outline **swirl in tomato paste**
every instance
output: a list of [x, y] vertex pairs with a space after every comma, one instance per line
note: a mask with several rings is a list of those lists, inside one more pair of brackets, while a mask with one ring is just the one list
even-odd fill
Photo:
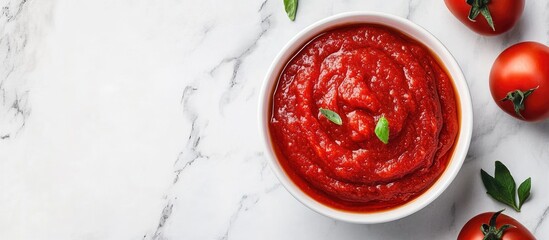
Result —
[[[446, 168], [458, 130], [458, 110], [452, 80], [426, 47], [390, 28], [376, 25], [355, 25], [335, 29], [321, 34], [303, 47], [287, 65], [281, 74], [274, 94], [270, 131], [283, 168], [297, 185], [316, 200], [333, 207], [353, 211], [376, 211], [401, 205], [420, 195], [434, 183]], [[374, 131], [377, 121], [383, 116], [388, 120], [390, 132], [389, 143], [384, 145], [376, 136]], [[340, 126], [331, 122], [319, 112], [319, 108], [329, 109], [339, 114], [344, 124]]]

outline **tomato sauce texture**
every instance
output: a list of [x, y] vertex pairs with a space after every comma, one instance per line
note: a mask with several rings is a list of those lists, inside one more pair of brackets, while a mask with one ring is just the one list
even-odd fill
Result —
[[[270, 125], [271, 136], [280, 162], [287, 174], [302, 190], [321, 203], [339, 209], [362, 212], [380, 211], [398, 206], [410, 201], [428, 189], [444, 171], [449, 161], [459, 128], [456, 98], [452, 80], [426, 47], [391, 28], [377, 25], [352, 25], [328, 31], [318, 36], [305, 45], [288, 63], [280, 75], [273, 97]], [[390, 135], [388, 144], [381, 143], [374, 131], [377, 122], [383, 115], [389, 122]], [[319, 108], [329, 109], [339, 114], [344, 124], [340, 126], [331, 122], [319, 112]]]

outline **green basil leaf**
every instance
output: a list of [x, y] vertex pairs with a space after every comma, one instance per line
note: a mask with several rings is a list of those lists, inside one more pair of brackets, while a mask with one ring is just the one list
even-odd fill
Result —
[[516, 184], [508, 168], [500, 161], [495, 161], [495, 172], [494, 177], [491, 176], [483, 170], [481, 168], [481, 178], [486, 189], [488, 194], [496, 200], [501, 202], [510, 206], [518, 212], [519, 212], [523, 204], [528, 198], [530, 196], [531, 182], [531, 178], [526, 179], [518, 188], [518, 196], [519, 200], [517, 205], [516, 197], [517, 193]]
[[496, 160], [495, 165], [495, 173], [494, 177], [495, 179], [503, 188], [502, 190], [504, 191], [506, 195], [511, 197], [510, 201], [512, 202], [515, 207], [516, 205], [516, 199], [515, 195], [516, 189], [516, 185], [514, 180], [509, 170], [502, 162]]
[[518, 189], [519, 205], [519, 209], [521, 208], [524, 202], [528, 199], [530, 195], [531, 185], [531, 178], [527, 178], [523, 183], [522, 182]]
[[340, 116], [335, 112], [328, 109], [319, 108], [320, 113], [326, 117], [329, 120], [335, 124], [340, 125], [342, 125], [342, 120]]
[[294, 21], [296, 16], [296, 13], [298, 5], [298, 0], [284, 0], [285, 11], [290, 19], [290, 20]]
[[381, 117], [378, 121], [375, 128], [375, 133], [378, 138], [385, 144], [388, 144], [389, 136], [390, 132], [389, 131], [389, 124], [388, 120], [384, 117]]
[[505, 188], [498, 183], [497, 180], [492, 177], [487, 173], [483, 170], [481, 168], [481, 178], [485, 187], [487, 191], [488, 196], [489, 195], [496, 200], [512, 207], [516, 210], [516, 207], [514, 203], [513, 195], [509, 195]]

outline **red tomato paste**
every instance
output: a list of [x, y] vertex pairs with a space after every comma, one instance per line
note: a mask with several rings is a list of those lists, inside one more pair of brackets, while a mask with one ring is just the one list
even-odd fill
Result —
[[[305, 45], [288, 63], [280, 75], [276, 90], [273, 95], [272, 114], [270, 121], [271, 136], [281, 165], [296, 185], [313, 198], [326, 205], [343, 210], [361, 212], [379, 211], [395, 207], [410, 201], [428, 189], [444, 171], [449, 161], [458, 130], [458, 110], [452, 80], [427, 47], [388, 27], [376, 25], [353, 25], [328, 31], [318, 36]], [[383, 116], [388, 120], [390, 133], [388, 145], [381, 142], [374, 132], [377, 121]], [[341, 126], [333, 123], [319, 112], [319, 107], [337, 112], [344, 122]]]

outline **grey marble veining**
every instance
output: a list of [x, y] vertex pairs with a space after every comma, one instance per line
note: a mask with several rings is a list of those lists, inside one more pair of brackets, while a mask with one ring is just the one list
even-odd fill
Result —
[[25, 119], [29, 116], [30, 110], [27, 104], [27, 90], [23, 87], [25, 79], [24, 72], [30, 66], [20, 63], [24, 61], [32, 61], [27, 50], [27, 43], [29, 32], [29, 27], [24, 20], [20, 20], [26, 17], [23, 11], [27, 1], [11, 1], [2, 6], [2, 14], [0, 20], [2, 23], [0, 42], [2, 65], [0, 72], [1, 79], [0, 84], [0, 111], [2, 114], [0, 116], [1, 125], [0, 132], [0, 139], [8, 139], [16, 134], [25, 125]]
[[[193, 1], [100, 0], [94, 1], [72, 0], [2, 0], [0, 20], [0, 235], [1, 239], [312, 239], [454, 239], [464, 223], [477, 213], [498, 210], [505, 207], [486, 196], [479, 177], [480, 168], [492, 171], [495, 159], [505, 162], [517, 180], [533, 177], [533, 195], [520, 214], [507, 209], [506, 213], [518, 219], [541, 239], [549, 237], [548, 202], [549, 193], [543, 186], [549, 170], [549, 123], [528, 124], [514, 120], [499, 110], [490, 97], [487, 78], [492, 62], [503, 49], [516, 42], [532, 40], [549, 44], [549, 2], [542, 0], [527, 1], [526, 12], [514, 30], [498, 37], [483, 37], [473, 33], [456, 20], [439, 0], [358, 1], [300, 0], [296, 22], [288, 21], [281, 0]], [[288, 40], [307, 26], [325, 17], [348, 11], [380, 11], [408, 18], [430, 31], [451, 51], [464, 71], [472, 94], [475, 118], [472, 144], [465, 163], [456, 179], [438, 199], [421, 211], [398, 221], [374, 225], [359, 225], [336, 221], [320, 215], [303, 206], [282, 187], [269, 168], [258, 136], [256, 113], [259, 90], [271, 61]]]

